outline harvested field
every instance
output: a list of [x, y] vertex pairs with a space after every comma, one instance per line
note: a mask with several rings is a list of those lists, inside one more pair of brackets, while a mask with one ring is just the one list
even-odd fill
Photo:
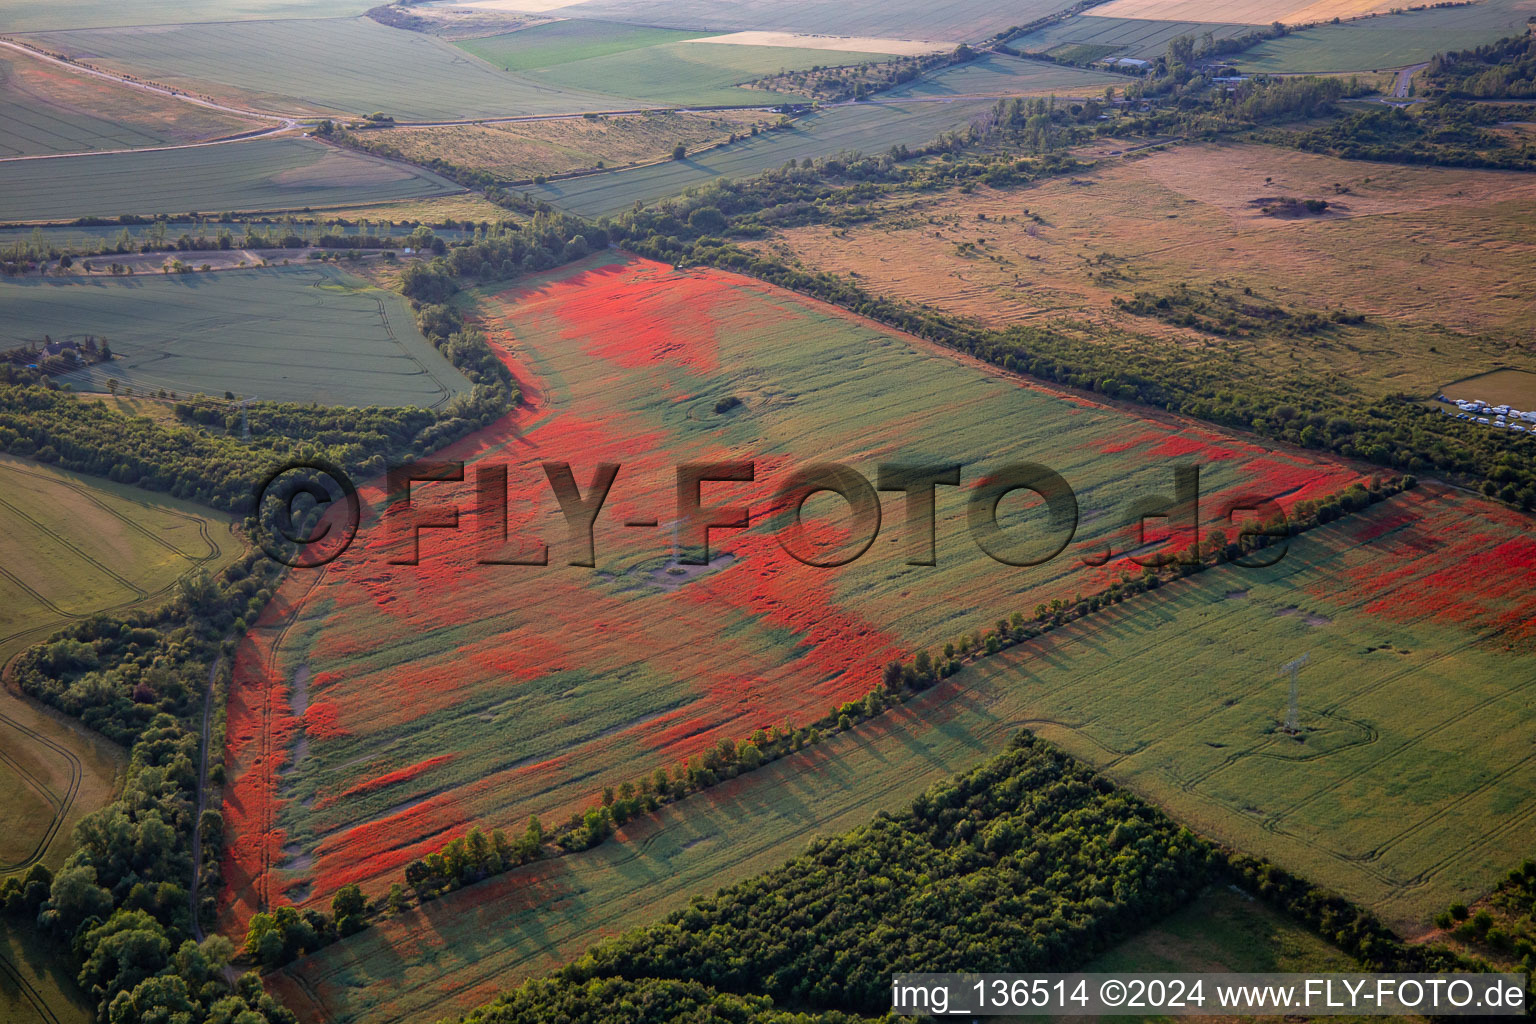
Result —
[[[618, 842], [504, 875], [449, 895], [299, 962], [278, 976], [281, 993], [307, 1018], [333, 1022], [425, 1020], [481, 1002], [498, 989], [551, 970], [599, 938], [682, 907], [695, 892], [730, 884], [784, 860], [813, 836], [840, 832], [884, 810], [896, 811], [936, 778], [966, 769], [994, 754], [1018, 727], [1031, 727], [1213, 837], [1269, 857], [1376, 910], [1396, 928], [1414, 930], [1450, 900], [1485, 893], [1522, 854], [1522, 828], [1536, 802], [1536, 763], [1528, 752], [1536, 729], [1523, 665], [1536, 638], [1536, 542], [1529, 520], [1492, 505], [1424, 486], [1360, 515], [1295, 539], [1281, 563], [1263, 571], [1224, 567], [1168, 586], [1030, 644], [984, 660], [882, 718], [625, 826]], [[1298, 929], [1217, 905], [1218, 931], [1209, 933], [1199, 905], [1101, 959], [1102, 970], [1345, 970], [1347, 960]], [[1304, 650], [1312, 657], [1301, 678], [1301, 740], [1279, 733], [1288, 683], [1275, 669]], [[1462, 568], [1471, 554], [1477, 567], [1471, 587]]]
[[1338, 18], [1352, 18], [1393, 8], [1392, 0], [1113, 0], [1093, 8], [1094, 16], [1185, 22], [1208, 22], [1265, 25], [1278, 21], [1291, 25], [1306, 24]]
[[704, 113], [663, 113], [419, 128], [399, 128], [368, 134], [368, 138], [392, 146], [409, 160], [425, 161], [435, 156], [516, 179], [559, 174], [602, 166], [610, 168], [670, 158], [674, 145], [683, 144], [690, 152], [725, 142], [734, 134], [748, 134], [754, 124], [768, 126], [778, 116], [759, 111], [721, 111]]
[[56, 339], [80, 340], [86, 335], [109, 339], [115, 357], [64, 377], [76, 389], [105, 392], [111, 379], [138, 392], [222, 395], [228, 391], [269, 401], [323, 402], [327, 404], [441, 407], [470, 384], [421, 336], [404, 299], [328, 266], [296, 266], [226, 271], [216, 274], [137, 275], [131, 278], [0, 281], [8, 315], [0, 335], [6, 348], [38, 341], [46, 334]]
[[[1285, 374], [1344, 374], [1356, 385], [1379, 394], [1397, 391], [1426, 395], [1473, 367], [1536, 366], [1525, 340], [1536, 332], [1536, 312], [1522, 283], [1536, 274], [1536, 249], [1527, 236], [1536, 214], [1536, 179], [1514, 173], [1395, 166], [1347, 161], [1260, 146], [1195, 145], [1105, 164], [1078, 177], [1052, 179], [1024, 189], [996, 189], [890, 201], [873, 223], [837, 230], [811, 226], [784, 231], [762, 244], [822, 270], [858, 274], [868, 288], [981, 318], [990, 323], [1067, 321], [1089, 325], [1105, 344], [1144, 345], [1148, 334], [1173, 344], [1237, 346], [1254, 363]], [[1262, 344], [1202, 335], [1114, 310], [1110, 300], [1139, 290], [1166, 291], [1182, 282], [1200, 288], [1220, 280], [1289, 306], [1322, 310], [1343, 306], [1368, 315], [1372, 323], [1341, 340], [1265, 339]], [[1331, 205], [1326, 217], [1289, 220], [1263, 215], [1256, 199], [1283, 196], [1326, 199]]]
[[72, 73], [41, 60], [6, 49], [0, 57], [0, 158], [40, 154], [77, 152], [183, 143], [252, 130], [258, 124], [146, 91], [115, 85], [96, 77]]
[[334, 207], [462, 193], [463, 187], [426, 170], [334, 148], [309, 139], [281, 138], [223, 144], [200, 148], [67, 157], [0, 163], [0, 221], [60, 221], [89, 216], [112, 217], [127, 213], [142, 215], [196, 211], [273, 211]]
[[[1200, 461], [1211, 517], [1238, 490], [1290, 502], [1340, 489], [1359, 475], [1349, 466], [1268, 451], [1175, 421], [1148, 420], [1019, 382], [779, 290], [724, 273], [681, 273], [645, 260], [606, 257], [501, 292], [476, 294], [474, 310], [499, 342], [511, 345], [529, 408], [446, 451], [443, 457], [509, 464], [515, 536], [534, 530], [553, 545], [548, 569], [480, 565], [472, 542], [427, 536], [419, 567], [390, 566], [394, 521], [365, 526], [365, 539], [317, 576], [294, 577], [242, 647], [230, 715], [229, 763], [235, 768], [224, 811], [238, 841], [226, 866], [225, 925], [238, 929], [256, 907], [281, 903], [289, 891], [320, 901], [351, 880], [377, 891], [411, 859], [473, 822], [516, 827], [529, 812], [560, 820], [608, 784], [692, 754], [716, 739], [785, 720], [802, 722], [867, 689], [893, 654], [993, 623], [999, 615], [1105, 584], [1126, 562], [1088, 569], [1078, 559], [1137, 546], [1123, 516], [1133, 497], [1170, 492], [1174, 462]], [[965, 538], [963, 497], [947, 488], [939, 495], [938, 568], [908, 567], [894, 526], [865, 558], [839, 571], [812, 569], [787, 558], [771, 534], [780, 522], [765, 503], [791, 465], [841, 457], [870, 474], [877, 459], [963, 462], [967, 481], [1029, 451], [1071, 479], [1085, 513], [1068, 555], [1030, 570], [1000, 567]], [[714, 538], [720, 556], [708, 571], [675, 564], [669, 528], [675, 464], [717, 458], [754, 458], [759, 482], [718, 493], [754, 507], [753, 530]], [[597, 460], [622, 462], [611, 522], [656, 516], [650, 532], [599, 525], [597, 572], [564, 566], [574, 553], [550, 532], [552, 504], [536, 461], [570, 458], [583, 482]], [[812, 503], [813, 537], [830, 545], [843, 528]], [[294, 845], [314, 863], [285, 866], [284, 849]], [[413, 695], [406, 703], [376, 701], [381, 688]], [[943, 406], [943, 418], [915, 411]]]
[[907, 103], [880, 101], [831, 108], [797, 119], [789, 129], [768, 132], [677, 161], [553, 182], [527, 190], [531, 195], [580, 216], [593, 217], [620, 212], [637, 202], [649, 203], [721, 177], [741, 179], [781, 165], [787, 160], [831, 155], [842, 151], [883, 152], [896, 144], [925, 145], [947, 130], [962, 129], [992, 108], [990, 99], [949, 103]]
[[50, 32], [28, 40], [99, 67], [125, 72], [221, 100], [283, 112], [363, 115], [380, 110], [404, 121], [613, 109], [627, 105], [621, 100], [592, 91], [590, 81], [569, 89], [503, 72], [436, 37], [387, 27], [367, 18], [262, 21]]

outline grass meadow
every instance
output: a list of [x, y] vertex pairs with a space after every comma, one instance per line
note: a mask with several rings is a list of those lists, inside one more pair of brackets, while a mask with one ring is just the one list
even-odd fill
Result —
[[70, 374], [64, 379], [78, 390], [106, 392], [109, 379], [141, 393], [161, 391], [222, 396], [227, 390], [269, 401], [322, 402], [326, 404], [440, 407], [470, 385], [420, 334], [404, 299], [331, 267], [307, 265], [233, 270], [212, 274], [152, 274], [122, 278], [6, 280], [0, 289], [9, 313], [0, 337], [8, 348], [50, 336], [77, 339], [87, 334], [110, 340], [116, 358]]
[[[428, 535], [419, 567], [389, 565], [398, 537], [393, 519], [364, 526], [365, 539], [322, 573], [286, 583], [238, 657], [228, 760], [235, 770], [224, 813], [234, 835], [223, 919], [235, 929], [261, 903], [324, 898], [350, 880], [379, 889], [409, 861], [474, 822], [512, 827], [534, 812], [556, 821], [629, 775], [680, 760], [716, 740], [789, 719], [802, 723], [869, 689], [890, 657], [991, 624], [1001, 615], [1104, 586], [1126, 562], [1090, 569], [1082, 560], [1138, 546], [1124, 519], [1132, 500], [1171, 491], [1174, 464], [1197, 460], [1214, 519], [1225, 496], [1256, 491], [1286, 502], [1335, 491], [1360, 477], [1352, 468], [1227, 441], [1181, 422], [1145, 419], [1024, 383], [749, 279], [613, 256], [501, 291], [479, 291], [463, 301], [511, 354], [527, 404], [513, 416], [450, 449], [441, 457], [510, 465], [512, 536], [535, 533], [551, 546], [547, 568], [484, 565], [473, 542]], [[843, 458], [869, 476], [878, 461], [960, 462], [970, 482], [1010, 459], [1037, 458], [1064, 475], [1078, 492], [1083, 520], [1063, 557], [1030, 569], [995, 564], [967, 538], [963, 495], [945, 487], [938, 497], [937, 567], [908, 566], [897, 506], [867, 556], [840, 571], [801, 566], [780, 550], [770, 496], [791, 466]], [[761, 474], [754, 485], [718, 490], [756, 508], [751, 531], [716, 537], [717, 564], [693, 575], [672, 563], [674, 465], [718, 458], [754, 458]], [[569, 458], [584, 482], [598, 460], [625, 466], [597, 535], [597, 570], [573, 569], [538, 462]], [[836, 547], [842, 526], [812, 501], [811, 537]], [[617, 525], [644, 515], [658, 518], [650, 531]], [[384, 690], [412, 695], [405, 702], [378, 702]], [[1031, 521], [1022, 501], [1008, 522]], [[742, 405], [716, 413], [727, 396]]]
[[287, 211], [426, 198], [463, 192], [462, 187], [428, 171], [330, 147], [309, 139], [282, 137], [179, 150], [131, 152], [0, 163], [0, 220], [54, 222], [79, 218], [201, 211]]
[[281, 112], [365, 114], [379, 110], [402, 120], [429, 120], [611, 109], [627, 105], [590, 81], [567, 87], [505, 72], [434, 36], [386, 27], [367, 18], [253, 21], [161, 27], [49, 32], [33, 41], [91, 64], [129, 72], [179, 88]]
[[[824, 271], [857, 275], [874, 291], [926, 303], [994, 323], [1066, 324], [1105, 345], [1204, 347], [1235, 352], [1254, 365], [1330, 387], [1339, 381], [1374, 397], [1400, 392], [1431, 398], [1446, 381], [1501, 366], [1536, 370], [1536, 360], [1521, 340], [1536, 330], [1536, 313], [1522, 283], [1536, 273], [1536, 256], [1524, 241], [1536, 213], [1536, 180], [1519, 173], [1397, 166], [1343, 160], [1257, 145], [1187, 145], [1126, 160], [1106, 160], [1093, 170], [1020, 189], [988, 189], [874, 203], [877, 216], [868, 223], [836, 230], [813, 226], [782, 231], [760, 245]], [[1291, 308], [1325, 310], [1342, 306], [1369, 316], [1363, 328], [1316, 337], [1218, 338], [1116, 310], [1114, 297], [1220, 283]], [[1285, 221], [1262, 214], [1267, 196], [1330, 201], [1327, 217]]]
[[[423, 1020], [482, 1002], [496, 990], [552, 970], [601, 937], [683, 907], [692, 895], [740, 880], [784, 860], [816, 835], [840, 832], [905, 805], [930, 783], [995, 755], [1018, 728], [1032, 728], [1212, 838], [1264, 856], [1370, 907], [1397, 928], [1415, 932], [1450, 901], [1480, 896], [1527, 853], [1523, 828], [1536, 801], [1536, 764], [1528, 753], [1536, 727], [1525, 666], [1536, 639], [1536, 543], [1527, 520], [1494, 506], [1422, 484], [1419, 490], [1292, 541], [1281, 563], [1265, 570], [1226, 566], [1174, 583], [1036, 641], [973, 664], [934, 689], [867, 724], [624, 826], [618, 842], [516, 871], [450, 894], [301, 961], [277, 976], [283, 996], [309, 1016], [334, 1022]], [[1274, 914], [1228, 901], [1223, 891], [1099, 960], [1096, 970], [1348, 970], [1347, 958]], [[1304, 652], [1298, 738], [1283, 733], [1288, 681], [1276, 670]]]
[[753, 136], [680, 160], [554, 182], [524, 190], [530, 195], [581, 216], [594, 217], [618, 213], [638, 202], [649, 203], [721, 177], [743, 178], [783, 165], [786, 160], [830, 155], [845, 151], [880, 153], [897, 144], [922, 145], [950, 129], [961, 129], [990, 110], [993, 100], [961, 101], [953, 103], [907, 103], [881, 101], [834, 107], [796, 120], [791, 128]]

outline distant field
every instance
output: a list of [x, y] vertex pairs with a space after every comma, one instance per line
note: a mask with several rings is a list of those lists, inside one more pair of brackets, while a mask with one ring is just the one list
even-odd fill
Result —
[[0, 31], [17, 32], [119, 26], [161, 25], [194, 22], [217, 22], [262, 18], [331, 18], [358, 15], [373, 5], [363, 0], [132, 0], [131, 4], [116, 0], [8, 0], [0, 9]]
[[1377, 11], [1386, 11], [1394, 6], [1393, 0], [1112, 0], [1106, 4], [1092, 8], [1095, 15], [1107, 18], [1125, 18], [1187, 22], [1238, 23], [1264, 25], [1279, 21], [1289, 24], [1303, 24], [1339, 18], [1349, 18]]
[[1009, 45], [1024, 52], [1061, 54], [1070, 47], [1096, 47], [1101, 51], [1090, 59], [1101, 59], [1113, 56], [1151, 59], [1166, 53], [1169, 41], [1186, 35], [1198, 38], [1209, 30], [1217, 39], [1238, 36], [1255, 30], [1255, 26], [1231, 23], [1203, 23], [1104, 17], [1086, 13], [1052, 23], [1041, 29], [1010, 39]]
[[29, 922], [0, 919], [0, 1018], [11, 1024], [92, 1024], [96, 1020], [94, 1002], [81, 991], [75, 979], [76, 970], [67, 953], [62, 955], [39, 938]]
[[[1105, 164], [1093, 171], [1020, 189], [983, 190], [892, 201], [871, 222], [833, 232], [816, 226], [792, 229], [761, 243], [822, 270], [858, 273], [870, 288], [981, 318], [990, 323], [1069, 321], [1081, 325], [1102, 345], [1145, 346], [1149, 335], [1179, 346], [1237, 347], [1254, 364], [1288, 376], [1333, 373], [1376, 396], [1401, 391], [1429, 397], [1450, 379], [1497, 366], [1536, 368], [1536, 360], [1521, 340], [1536, 332], [1536, 314], [1523, 283], [1536, 274], [1536, 256], [1526, 238], [1536, 215], [1536, 178], [1516, 173], [1397, 166], [1347, 161], [1260, 146], [1195, 145]], [[1115, 296], [1219, 281], [1250, 288], [1265, 299], [1312, 310], [1344, 306], [1369, 315], [1373, 323], [1343, 339], [1220, 339], [1122, 313], [1110, 305]], [[1325, 218], [1288, 221], [1262, 215], [1262, 197], [1326, 198], [1334, 207]], [[1026, 208], [1045, 223], [1022, 216]]]
[[[224, 920], [238, 924], [262, 901], [324, 898], [353, 879], [376, 889], [408, 860], [474, 820], [510, 827], [531, 812], [558, 820], [618, 776], [678, 760], [719, 736], [821, 714], [834, 703], [865, 691], [894, 651], [941, 640], [1052, 596], [1068, 597], [1118, 570], [1083, 568], [1076, 554], [1128, 547], [1122, 513], [1132, 496], [1170, 487], [1174, 458], [1200, 459], [1212, 517], [1223, 494], [1254, 490], [1290, 501], [1340, 488], [1358, 476], [1354, 468], [1227, 441], [1178, 421], [1149, 420], [1035, 388], [750, 279], [609, 255], [505, 290], [467, 295], [464, 303], [513, 354], [528, 406], [445, 453], [511, 464], [517, 532], [550, 522], [535, 459], [618, 460], [627, 475], [612, 497], [614, 519], [667, 512], [675, 463], [734, 455], [760, 460], [760, 483], [735, 492], [768, 524], [763, 503], [788, 466], [820, 459], [913, 459], [963, 462], [970, 481], [1005, 457], [1037, 456], [1074, 481], [1085, 513], [1069, 555], [1031, 570], [1001, 569], [964, 537], [960, 493], [940, 494], [939, 568], [906, 568], [894, 524], [866, 559], [835, 573], [795, 565], [761, 529], [717, 540], [732, 558], [693, 579], [670, 572], [667, 531], [599, 530], [598, 571], [567, 571], [568, 552], [556, 546], [548, 570], [477, 565], [474, 544], [434, 544], [418, 569], [381, 566], [382, 532], [331, 565], [315, 591], [307, 578], [285, 588], [241, 652], [229, 731], [234, 783], [225, 800], [233, 843]], [[290, 771], [271, 740], [302, 724], [306, 738]], [[383, 688], [412, 694], [404, 705], [369, 699]], [[735, 413], [713, 411], [727, 394], [743, 403]], [[943, 406], [942, 420], [913, 412]]]
[[167, 97], [116, 85], [91, 76], [70, 73], [54, 65], [8, 50], [0, 50], [0, 157], [138, 147], [191, 141], [249, 130], [257, 125]]
[[791, 129], [765, 133], [679, 161], [551, 183], [526, 190], [532, 195], [581, 216], [594, 217], [627, 209], [636, 201], [648, 203], [720, 177], [743, 178], [783, 165], [786, 160], [830, 155], [845, 151], [880, 153], [897, 144], [917, 145], [931, 141], [947, 130], [961, 129], [990, 109], [993, 101], [984, 99], [969, 102], [943, 103], [903, 103], [882, 101], [835, 107], [797, 120]]
[[1435, 53], [1472, 48], [1508, 36], [1518, 36], [1526, 32], [1526, 21], [1536, 10], [1527, 0], [1484, 0], [1476, 5], [1389, 14], [1335, 25], [1323, 25], [1264, 43], [1233, 58], [1244, 70], [1278, 72], [1370, 70], [1397, 67], [1428, 61]]
[[[0, 458], [0, 664], [55, 630], [98, 611], [152, 602], [184, 575], [197, 570], [217, 571], [240, 554], [242, 544], [232, 535], [228, 518], [200, 507], [7, 456]], [[8, 827], [0, 835], [0, 875], [23, 870], [38, 859], [56, 868], [68, 853], [70, 829], [82, 815], [106, 803], [123, 762], [123, 752], [87, 730], [63, 722], [4, 689], [0, 695], [0, 801]]]
[[282, 112], [341, 113], [359, 115], [381, 110], [399, 119], [438, 119], [612, 109], [626, 104], [597, 90], [607, 84], [592, 80], [567, 87], [502, 72], [437, 37], [390, 28], [366, 18], [197, 24], [148, 29], [138, 28], [50, 32], [34, 37], [39, 44], [97, 65], [129, 71], [169, 85]]
[[530, 71], [698, 37], [700, 32], [650, 28], [584, 20], [565, 20], [498, 35], [456, 40], [455, 46], [507, 71]]
[[1517, 370], [1499, 370], [1463, 379], [1445, 385], [1441, 390], [1450, 398], [1479, 399], [1494, 405], [1509, 404], [1523, 411], [1536, 410], [1536, 372]]
[[[1116, 610], [981, 663], [880, 719], [628, 825], [617, 842], [473, 885], [306, 958], [277, 976], [283, 997], [305, 1017], [338, 1023], [435, 1019], [564, 963], [598, 938], [682, 907], [693, 894], [733, 883], [798, 852], [811, 836], [835, 833], [903, 805], [935, 779], [969, 768], [997, 752], [1016, 729], [1029, 726], [1209, 835], [1266, 856], [1371, 907], [1399, 929], [1420, 930], [1427, 917], [1451, 900], [1483, 893], [1524, 855], [1522, 827], [1536, 802], [1536, 768], [1528, 750], [1536, 725], [1523, 664], [1536, 637], [1536, 543], [1529, 521], [1497, 506], [1426, 488], [1296, 540], [1272, 569], [1221, 568], [1134, 599]], [[1101, 958], [1095, 970], [1348, 970], [1348, 959], [1276, 914], [1217, 892]], [[1277, 666], [1305, 651], [1312, 657], [1301, 677], [1303, 742], [1276, 732], [1287, 698]]]
[[990, 54], [961, 65], [948, 67], [890, 91], [883, 95], [893, 101], [916, 97], [965, 96], [998, 96], [1101, 93], [1107, 85], [1122, 87], [1126, 80], [1121, 76], [995, 54]]
[[106, 391], [109, 378], [136, 389], [222, 396], [226, 390], [271, 401], [313, 401], [341, 405], [442, 405], [469, 384], [418, 332], [406, 303], [398, 294], [377, 289], [332, 267], [293, 266], [186, 275], [137, 275], [131, 278], [55, 281], [11, 279], [0, 283], [8, 313], [0, 337], [7, 348], [49, 335], [58, 340], [90, 334], [109, 339], [116, 358], [64, 378], [79, 390]]
[[605, 116], [600, 119], [577, 118], [471, 125], [391, 129], [367, 136], [393, 146], [409, 159], [424, 161], [435, 155], [465, 166], [485, 169], [510, 178], [530, 178], [537, 175], [552, 175], [596, 167], [600, 163], [610, 168], [638, 162], [669, 158], [675, 144], [694, 150], [726, 141], [731, 134], [748, 134], [753, 123], [765, 126], [777, 121], [777, 115], [760, 111], [725, 111], [694, 114], [669, 112], [639, 115]]
[[789, 99], [805, 99], [797, 94], [738, 88], [745, 83], [784, 71], [806, 70], [816, 66], [848, 65], [889, 60], [888, 55], [772, 46], [752, 46], [699, 42], [675, 42], [620, 52], [557, 65], [529, 73], [531, 79], [569, 90], [600, 82], [606, 90], [646, 102], [697, 105], [770, 105]]
[[209, 211], [295, 210], [419, 198], [463, 192], [463, 187], [425, 170], [383, 161], [302, 138], [267, 139], [182, 150], [96, 155], [0, 163], [0, 221], [65, 221], [81, 217]]
[[[758, 30], [927, 40], [976, 41], [1008, 27], [1028, 22], [1071, 6], [1068, 0], [963, 0], [942, 4], [923, 3], [918, 0], [804, 0], [791, 4], [723, 4], [715, 0], [589, 0], [583, 3], [549, 3], [539, 0], [539, 9], [553, 8], [559, 17], [595, 19], [690, 30], [707, 29], [716, 32]], [[507, 9], [516, 9], [520, 0], [508, 0]]]

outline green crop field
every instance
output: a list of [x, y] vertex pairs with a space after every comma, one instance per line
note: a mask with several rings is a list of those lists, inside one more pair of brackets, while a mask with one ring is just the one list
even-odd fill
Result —
[[899, 87], [888, 94], [892, 101], [918, 97], [1043, 95], [1048, 94], [1077, 95], [1101, 91], [1107, 86], [1123, 87], [1125, 80], [1122, 76], [995, 54], [990, 54], [964, 64], [949, 67]]
[[[182, 576], [198, 570], [217, 571], [241, 553], [228, 517], [185, 503], [7, 456], [0, 458], [0, 664], [55, 630], [97, 612], [154, 603]], [[0, 875], [23, 870], [39, 860], [56, 868], [68, 852], [67, 836], [78, 818], [109, 800], [124, 752], [77, 725], [67, 725], [6, 690], [0, 690], [0, 808], [9, 827], [0, 834]]]
[[1526, 30], [1526, 18], [1534, 12], [1523, 0], [1485, 0], [1474, 5], [1387, 14], [1334, 25], [1319, 26], [1266, 42], [1233, 58], [1243, 70], [1259, 72], [1336, 72], [1401, 67], [1429, 60], [1435, 53], [1472, 48], [1504, 37], [1522, 35]]
[[817, 49], [696, 42], [677, 42], [635, 49], [546, 68], [529, 74], [530, 79], [569, 89], [581, 88], [584, 83], [603, 83], [605, 89], [644, 102], [692, 105], [765, 105], [806, 98], [795, 94], [738, 88], [741, 84], [781, 72], [890, 60], [888, 55]]
[[0, 163], [0, 221], [61, 221], [90, 216], [146, 215], [195, 211], [274, 211], [383, 202], [458, 193], [464, 188], [431, 172], [324, 145], [309, 139], [286, 138], [249, 141], [186, 149], [104, 154]]
[[[417, 1021], [481, 1002], [498, 988], [547, 972], [602, 936], [682, 907], [692, 894], [736, 882], [800, 849], [806, 841], [903, 806], [935, 779], [964, 770], [996, 753], [1018, 727], [1034, 728], [1204, 833], [1268, 857], [1373, 908], [1397, 928], [1416, 930], [1451, 899], [1476, 898], [1529, 852], [1524, 827], [1536, 802], [1536, 713], [1530, 701], [1529, 642], [1516, 636], [1531, 610], [1530, 527], [1517, 516], [1447, 491], [1422, 489], [1292, 541], [1282, 561], [1268, 569], [1221, 568], [1171, 584], [1045, 638], [984, 660], [881, 718], [626, 826], [621, 841], [472, 885], [308, 958], [282, 974], [282, 993], [310, 1016], [334, 1021]], [[1339, 956], [1294, 929], [1229, 921], [1219, 948], [1235, 970], [1345, 969]], [[1201, 959], [1200, 941], [1177, 916], [1157, 935], [1106, 956], [1104, 969]], [[1278, 666], [1302, 653], [1300, 739], [1280, 733], [1288, 690]], [[1425, 544], [1450, 530], [1485, 558], [1453, 551], [1426, 560]]]
[[608, 20], [626, 23], [691, 30], [704, 29], [719, 32], [754, 30], [945, 41], [977, 41], [1011, 26], [1027, 23], [1071, 6], [1067, 0], [960, 0], [942, 5], [911, 0], [809, 0], [779, 4], [723, 4], [715, 0], [587, 0], [559, 10], [559, 17]]
[[1098, 17], [1087, 14], [1071, 17], [1009, 40], [1009, 45], [1021, 51], [1031, 53], [1061, 53], [1067, 47], [1079, 46], [1102, 48], [1093, 60], [1109, 57], [1154, 58], [1166, 53], [1169, 41], [1183, 35], [1199, 37], [1209, 30], [1217, 39], [1238, 36], [1254, 30], [1256, 26], [1227, 23], [1205, 23]]
[[78, 389], [103, 392], [112, 378], [140, 393], [160, 390], [221, 395], [227, 390], [269, 401], [313, 401], [342, 405], [414, 405], [437, 408], [470, 385], [419, 333], [405, 300], [397, 293], [375, 288], [332, 267], [307, 265], [198, 273], [73, 280], [7, 280], [0, 283], [7, 312], [0, 343], [9, 348], [50, 337], [78, 339], [88, 334], [109, 339], [116, 358], [70, 374], [63, 379]]
[[455, 46], [507, 71], [530, 71], [695, 38], [703, 32], [650, 28], [584, 20], [565, 20], [498, 35], [456, 40]]
[[525, 190], [533, 196], [582, 216], [592, 217], [619, 212], [639, 201], [645, 203], [684, 192], [687, 188], [719, 178], [744, 178], [783, 165], [788, 160], [831, 155], [846, 151], [880, 153], [897, 144], [922, 145], [948, 130], [962, 128], [991, 109], [991, 99], [950, 103], [904, 103], [881, 101], [834, 107], [796, 120], [790, 129], [768, 132], [677, 161], [557, 181]]
[[100, 66], [129, 71], [166, 84], [282, 112], [367, 114], [379, 110], [405, 121], [613, 109], [627, 104], [597, 91], [594, 80], [567, 86], [506, 73], [434, 36], [386, 27], [366, 18], [347, 19], [255, 21], [163, 27], [49, 32], [32, 38], [41, 45]]

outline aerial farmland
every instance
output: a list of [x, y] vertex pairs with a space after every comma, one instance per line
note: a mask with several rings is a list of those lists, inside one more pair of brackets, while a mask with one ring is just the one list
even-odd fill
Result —
[[[1519, 0], [1399, 6], [1374, 0], [971, 0], [945, 5], [859, 0], [483, 0], [0, 3], [0, 821], [0, 1019], [19, 1024], [437, 1024], [657, 1024], [680, 1020], [837, 1024], [991, 1014], [1012, 980], [1092, 974], [1097, 1010], [1036, 985], [1031, 1012], [1152, 1018], [1171, 1007], [1114, 1003], [1102, 978], [1152, 991], [1257, 971], [1315, 980], [1405, 974], [1510, 1006], [1531, 998], [1536, 908], [1536, 412], [1531, 226], [1536, 220], [1536, 12]], [[1224, 1020], [1318, 1015], [1306, 986], [1201, 1011]], [[1440, 1001], [1382, 1008], [1407, 1021], [1455, 1012]]]

